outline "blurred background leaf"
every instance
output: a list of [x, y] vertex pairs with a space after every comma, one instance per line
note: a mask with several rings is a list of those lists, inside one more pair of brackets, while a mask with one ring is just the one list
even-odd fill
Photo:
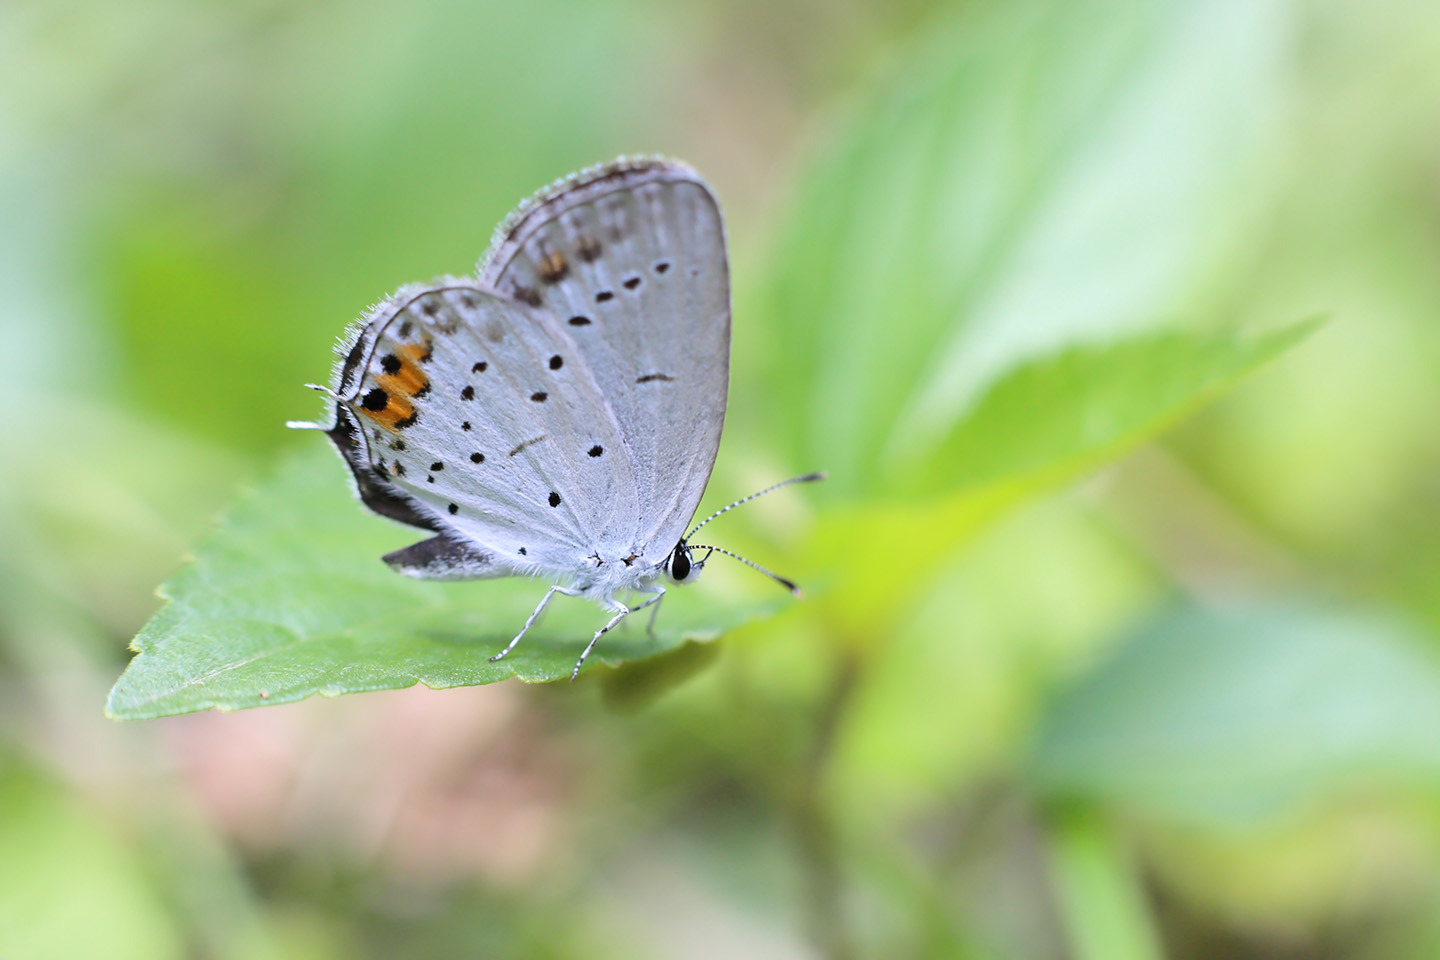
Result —
[[829, 465], [838, 479], [835, 494], [874, 491], [908, 477], [991, 383], [1024, 361], [1083, 340], [1105, 340], [1179, 315], [1187, 289], [1241, 242], [1273, 145], [1286, 43], [1283, 2], [1232, 0], [1159, 4], [1090, 0], [1073, 4], [1019, 3], [972, 6], [940, 18], [874, 92], [851, 107], [845, 129], [802, 182], [791, 221], [773, 258], [773, 279], [764, 307], [771, 316], [815, 316], [819, 323], [774, 323], [769, 377], [784, 408], [794, 411], [787, 447]]
[[1162, 816], [1229, 822], [1277, 816], [1341, 793], [1400, 786], [1433, 789], [1440, 781], [1440, 744], [1432, 734], [1440, 725], [1440, 669], [1409, 631], [1383, 617], [1297, 605], [1275, 607], [1171, 611], [1138, 629], [1103, 666], [1059, 698], [1040, 731], [1031, 775], [1037, 788], [1054, 797], [1102, 802]]

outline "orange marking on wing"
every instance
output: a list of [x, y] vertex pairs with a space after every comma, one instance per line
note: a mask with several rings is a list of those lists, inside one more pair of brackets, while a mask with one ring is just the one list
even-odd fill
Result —
[[432, 349], [432, 343], [428, 336], [422, 342], [401, 344], [397, 349], [397, 353], [406, 361], [412, 364], [417, 364], [429, 359]]
[[568, 276], [569, 266], [563, 253], [557, 250], [543, 257], [540, 263], [540, 272], [542, 280], [548, 284], [556, 283]]
[[414, 406], [409, 400], [394, 393], [390, 393], [387, 405], [379, 411], [374, 411], [362, 406], [358, 408], [357, 412], [363, 415], [378, 425], [392, 432], [397, 430], [396, 424], [400, 421], [407, 420], [414, 415]]
[[428, 385], [428, 380], [422, 372], [412, 365], [403, 363], [401, 367], [395, 374], [382, 374], [376, 378], [376, 383], [392, 396], [414, 397]]
[[414, 398], [429, 385], [428, 376], [420, 369], [419, 362], [429, 358], [431, 347], [428, 340], [423, 343], [401, 344], [396, 351], [397, 357], [400, 361], [400, 368], [393, 374], [381, 374], [376, 380], [389, 394]]

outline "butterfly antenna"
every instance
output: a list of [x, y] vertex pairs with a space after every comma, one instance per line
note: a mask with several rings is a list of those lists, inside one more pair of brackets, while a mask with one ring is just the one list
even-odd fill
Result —
[[[706, 558], [707, 560], [710, 552], [718, 552], [735, 559], [781, 584], [795, 597], [799, 597], [803, 594], [797, 584], [787, 578], [781, 576], [746, 558], [726, 549], [709, 545], [691, 545], [691, 549], [707, 551]], [[703, 558], [698, 565], [703, 568], [704, 560]]]
[[[685, 537], [683, 542], [688, 542], [699, 529], [723, 514], [743, 504], [775, 491], [793, 484], [818, 481], [826, 479], [826, 474], [822, 472], [817, 472], [791, 478], [767, 488], [737, 500], [716, 511], [696, 525]], [[787, 585], [789, 581], [776, 577]], [[767, 571], [757, 567], [769, 575], [774, 576]]]
[[[307, 382], [306, 387], [321, 393], [337, 403], [343, 403], [342, 399], [327, 386]], [[306, 421], [286, 421], [286, 427], [292, 429], [313, 429], [322, 430], [326, 429], [322, 424]]]
[[336, 402], [344, 402], [342, 398], [329, 387], [324, 385], [313, 383], [307, 383], [304, 386], [322, 394]]

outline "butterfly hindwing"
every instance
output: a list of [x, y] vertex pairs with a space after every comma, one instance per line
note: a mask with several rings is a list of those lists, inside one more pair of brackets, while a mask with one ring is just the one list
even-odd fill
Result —
[[365, 502], [386, 515], [442, 532], [442, 536], [386, 558], [411, 576], [454, 578], [537, 571], [564, 572], [583, 566], [586, 556], [632, 538], [635, 488], [617, 424], [568, 331], [543, 312], [502, 298], [470, 281], [450, 280], [403, 290], [373, 312], [339, 374], [339, 417], [358, 426], [349, 448], [336, 442], [356, 473]]

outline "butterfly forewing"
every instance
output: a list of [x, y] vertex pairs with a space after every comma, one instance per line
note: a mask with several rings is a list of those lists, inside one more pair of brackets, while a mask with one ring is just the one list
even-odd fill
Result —
[[631, 467], [638, 498], [633, 504], [634, 537], [653, 561], [673, 549], [699, 503], [715, 460], [727, 401], [730, 333], [729, 279], [723, 225], [714, 197], [699, 176], [683, 165], [658, 160], [616, 164], [580, 177], [522, 207], [502, 228], [481, 267], [481, 283], [554, 318], [594, 376], [603, 403], [617, 424]]

